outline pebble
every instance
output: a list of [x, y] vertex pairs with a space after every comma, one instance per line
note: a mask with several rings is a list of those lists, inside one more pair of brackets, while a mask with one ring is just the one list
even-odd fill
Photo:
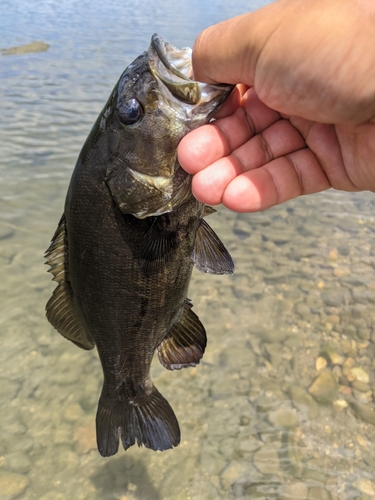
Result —
[[294, 308], [295, 313], [305, 319], [309, 319], [311, 315], [311, 312], [310, 307], [308, 307], [305, 303], [301, 302], [300, 302], [296, 304]]
[[314, 398], [318, 402], [322, 404], [329, 404], [333, 402], [337, 395], [338, 389], [338, 384], [336, 379], [330, 371], [326, 370], [321, 372], [316, 378], [313, 382], [308, 389], [308, 391]]
[[85, 425], [77, 427], [74, 432], [74, 440], [77, 445], [77, 451], [80, 453], [86, 453], [97, 448], [95, 423], [93, 418], [92, 421]]
[[[356, 352], [353, 348], [350, 340], [348, 339], [342, 339], [341, 344], [342, 349], [344, 354], [349, 358], [355, 358], [356, 356]], [[346, 359], [344, 362], [345, 363]]]
[[327, 366], [327, 361], [324, 357], [320, 356], [316, 359], [315, 366], [316, 370], [319, 371], [320, 371], [326, 368]]
[[328, 356], [332, 365], [343, 365], [345, 358], [337, 353], [337, 352], [332, 351], [327, 353]]
[[6, 471], [0, 471], [0, 498], [6, 500], [12, 500], [23, 494], [29, 485], [29, 481], [27, 477], [23, 475]]
[[19, 453], [13, 453], [7, 456], [8, 464], [9, 464], [9, 468], [18, 473], [23, 474], [27, 473], [30, 469], [31, 467], [31, 463], [28, 457], [23, 453], [17, 452]]
[[325, 290], [321, 292], [321, 298], [324, 304], [331, 307], [340, 307], [344, 305], [347, 301], [348, 297], [348, 294], [342, 291], [338, 291], [332, 290], [328, 291]]
[[307, 409], [308, 418], [313, 419], [317, 418], [319, 414], [319, 407], [315, 400], [306, 392], [306, 390], [301, 387], [297, 386], [292, 386], [288, 388], [287, 392], [293, 404], [297, 410]]
[[279, 343], [271, 344], [268, 343], [264, 345], [265, 350], [269, 357], [272, 364], [272, 365], [277, 366], [282, 362], [283, 356], [283, 352], [282, 347]]
[[323, 471], [316, 469], [316, 467], [313, 468], [309, 467], [305, 467], [302, 474], [302, 479], [314, 481], [318, 483], [325, 484], [326, 480], [326, 475]]
[[355, 367], [351, 368], [347, 376], [348, 380], [351, 381], [357, 380], [358, 381], [367, 384], [369, 383], [369, 376], [365, 370], [361, 367]]
[[278, 451], [275, 447], [275, 443], [271, 444], [268, 444], [256, 451], [253, 458], [254, 464], [259, 471], [263, 474], [267, 475], [274, 474], [279, 474], [280, 470]]
[[324, 488], [319, 486], [314, 486], [309, 489], [308, 495], [308, 499], [311, 500], [330, 500], [330, 495], [328, 491]]
[[[278, 342], [282, 342], [290, 335], [290, 331], [287, 329], [270, 328], [260, 324], [251, 326], [251, 333], [254, 334], [263, 340], [263, 341], [273, 343]], [[272, 305], [267, 305], [267, 311], [272, 310], [274, 306], [273, 306], [274, 301], [271, 301]], [[258, 302], [257, 305], [258, 307]]]
[[282, 492], [283, 499], [287, 500], [291, 499], [296, 500], [305, 500], [307, 496], [308, 493], [308, 489], [305, 483], [301, 482], [295, 482], [297, 483], [285, 484], [283, 485]]
[[352, 404], [351, 405], [356, 415], [366, 422], [371, 424], [375, 426], [375, 409], [370, 407], [367, 405], [362, 403], [356, 402], [352, 402]]
[[247, 466], [246, 462], [241, 462], [233, 459], [221, 474], [221, 479], [225, 487], [228, 488], [246, 474], [246, 470]]
[[333, 401], [333, 405], [336, 410], [340, 411], [347, 408], [348, 407], [348, 403], [343, 399], [338, 399]]
[[254, 437], [250, 437], [250, 438], [242, 440], [241, 441], [239, 445], [239, 449], [244, 452], [253, 452], [259, 449], [263, 444], [262, 442]]
[[375, 492], [374, 485], [371, 480], [363, 478], [361, 478], [353, 483], [353, 484], [360, 492], [370, 496], [374, 496]]
[[335, 267], [333, 271], [333, 275], [340, 278], [341, 277], [348, 276], [350, 273], [350, 269], [345, 267]]
[[67, 405], [64, 411], [64, 419], [69, 422], [73, 422], [81, 418], [83, 413], [82, 407], [78, 404], [74, 403]]
[[369, 385], [367, 383], [359, 381], [360, 380], [353, 380], [355, 381], [351, 382], [351, 386], [355, 389], [362, 392], [369, 392], [371, 389]]
[[270, 423], [276, 427], [287, 429], [292, 429], [298, 426], [298, 419], [295, 410], [290, 409], [286, 408], [279, 408], [279, 409], [272, 411], [268, 414], [268, 419]]
[[342, 366], [343, 373], [346, 377], [350, 374], [351, 370], [355, 365], [355, 361], [352, 357], [348, 357], [344, 362]]
[[370, 330], [366, 328], [362, 328], [361, 327], [357, 328], [357, 335], [360, 340], [362, 340], [366, 341], [370, 340]]
[[361, 402], [366, 404], [371, 402], [372, 400], [372, 391], [364, 392], [353, 389], [353, 394], [357, 401]]

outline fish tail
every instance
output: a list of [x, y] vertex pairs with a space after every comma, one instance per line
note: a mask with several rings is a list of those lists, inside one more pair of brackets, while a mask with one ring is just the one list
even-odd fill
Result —
[[134, 401], [124, 400], [113, 400], [102, 393], [99, 403], [96, 419], [97, 443], [100, 454], [106, 457], [117, 454], [120, 438], [125, 450], [136, 443], [140, 446], [144, 446], [153, 450], [166, 450], [178, 445], [180, 441], [180, 431], [177, 419], [170, 405], [154, 386], [151, 393], [137, 396]]

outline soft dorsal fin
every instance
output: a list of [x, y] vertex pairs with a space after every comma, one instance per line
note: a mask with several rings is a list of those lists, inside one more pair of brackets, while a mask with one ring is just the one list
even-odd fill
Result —
[[69, 284], [66, 280], [67, 250], [67, 241], [65, 217], [63, 214], [51, 243], [45, 254], [47, 260], [46, 264], [50, 266], [49, 272], [53, 273], [53, 278], [58, 284], [53, 293], [46, 306], [46, 314], [47, 318], [57, 331], [66, 338], [85, 350], [90, 350], [95, 346], [94, 341], [87, 334], [81, 322], [75, 313], [72, 301], [72, 292]]
[[155, 218], [150, 227], [144, 236], [141, 245], [139, 253], [139, 260], [142, 266], [142, 268], [149, 271], [154, 268], [164, 264], [169, 261], [172, 254], [173, 249], [176, 248], [178, 241], [178, 237], [176, 231], [170, 230], [162, 224], [158, 218]]
[[170, 370], [174, 370], [197, 365], [204, 353], [207, 342], [205, 329], [198, 317], [191, 309], [192, 305], [188, 299], [185, 303], [183, 314], [179, 322], [172, 327], [158, 348], [158, 356], [159, 360], [164, 367]]
[[229, 253], [219, 238], [209, 225], [202, 219], [196, 233], [194, 248], [191, 258], [196, 268], [201, 271], [207, 273], [219, 275], [224, 274], [233, 274], [235, 266]]

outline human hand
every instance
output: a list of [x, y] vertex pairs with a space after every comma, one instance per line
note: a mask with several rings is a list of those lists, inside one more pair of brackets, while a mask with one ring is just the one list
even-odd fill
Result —
[[264, 209], [298, 196], [333, 188], [349, 191], [368, 190], [375, 191], [375, 6], [366, 0], [354, 2], [350, 0], [318, 0], [311, 2], [283, 0], [253, 13], [238, 17], [209, 28], [198, 38], [193, 50], [193, 69], [195, 79], [211, 82], [224, 81], [228, 83], [244, 82], [247, 86], [239, 85], [231, 98], [218, 114], [219, 119], [188, 134], [180, 143], [178, 152], [181, 165], [194, 176], [192, 186], [195, 197], [207, 204], [223, 204], [234, 211], [249, 212]]

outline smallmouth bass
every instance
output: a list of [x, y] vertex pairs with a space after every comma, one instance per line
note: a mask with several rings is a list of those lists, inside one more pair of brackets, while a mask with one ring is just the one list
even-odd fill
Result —
[[196, 200], [191, 193], [191, 177], [178, 165], [176, 149], [180, 139], [188, 132], [208, 122], [229, 95], [234, 86], [201, 84], [189, 78], [191, 67], [191, 49], [176, 49], [155, 34], [148, 50], [142, 54], [124, 71], [92, 129], [82, 149], [73, 172], [65, 203], [64, 212], [46, 255], [53, 278], [58, 284], [46, 306], [47, 318], [62, 335], [84, 349], [97, 347], [104, 375], [103, 389], [99, 401], [96, 420], [98, 450], [103, 457], [117, 454], [120, 439], [125, 450], [136, 443], [154, 450], [164, 450], [179, 445], [180, 431], [177, 419], [167, 400], [157, 391], [150, 378], [150, 366], [155, 350], [163, 367], [172, 370], [198, 365], [206, 346], [206, 333], [187, 296], [193, 265], [203, 272], [215, 274], [233, 274], [234, 263], [222, 243], [202, 217], [215, 211]]

